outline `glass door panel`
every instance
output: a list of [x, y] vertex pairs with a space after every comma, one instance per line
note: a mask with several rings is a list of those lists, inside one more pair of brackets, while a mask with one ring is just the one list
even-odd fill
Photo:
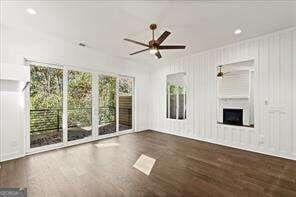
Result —
[[186, 95], [184, 86], [179, 86], [178, 89], [179, 89], [178, 100], [178, 111], [179, 109], [178, 115], [178, 119], [186, 119]]
[[92, 86], [91, 73], [70, 70], [68, 73], [68, 102], [67, 100], [68, 106], [68, 141], [71, 141], [85, 138], [86, 137], [91, 136], [92, 132]]
[[109, 76], [105, 75], [99, 75], [99, 84], [98, 82], [99, 90], [99, 135], [109, 134], [112, 133], [116, 132], [116, 77]]
[[177, 114], [176, 116], [177, 110], [177, 96], [178, 98], [177, 90], [177, 86], [175, 85], [170, 85], [168, 86], [169, 88], [169, 111], [170, 113], [168, 118], [175, 119], [177, 119]]
[[118, 80], [118, 86], [119, 112], [119, 131], [122, 131], [132, 129], [133, 117], [132, 118], [133, 108], [133, 80], [132, 78], [124, 77], [120, 77]]
[[35, 65], [31, 64], [30, 67], [31, 80], [30, 81], [30, 148], [33, 148], [57, 143], [62, 142], [63, 137], [62, 128], [62, 114], [63, 92], [63, 70], [61, 69], [44, 66]]

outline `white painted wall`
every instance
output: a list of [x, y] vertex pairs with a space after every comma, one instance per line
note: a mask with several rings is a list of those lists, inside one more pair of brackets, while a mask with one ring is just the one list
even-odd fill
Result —
[[[7, 107], [21, 98], [18, 92], [17, 84], [28, 79], [28, 72], [23, 65], [23, 57], [39, 61], [56, 63], [121, 74], [134, 76], [136, 80], [136, 130], [141, 130], [149, 128], [168, 133], [240, 148], [294, 159], [296, 158], [296, 57], [296, 29], [294, 28], [226, 46], [168, 62], [161, 60], [159, 64], [151, 69], [149, 75], [144, 63], [109, 57], [94, 50], [76, 47], [75, 43], [69, 43], [56, 37], [27, 29], [17, 29], [1, 25], [2, 40], [1, 49], [1, 81], [15, 80], [12, 91], [1, 91], [1, 118], [0, 159], [4, 160], [22, 156], [24, 152], [22, 137], [24, 131], [22, 108], [15, 106]], [[255, 85], [254, 90], [255, 128], [243, 128], [216, 124], [216, 98], [217, 94], [216, 83], [216, 65], [243, 61], [255, 59]], [[186, 72], [188, 86], [187, 109], [187, 120], [178, 120], [166, 119], [166, 75], [178, 72]], [[21, 118], [11, 115], [21, 113]], [[15, 136], [19, 136], [20, 140], [15, 140]], [[259, 143], [262, 137], [264, 143]], [[4, 106], [3, 102], [9, 104]], [[266, 100], [268, 105], [264, 104]]]
[[[136, 62], [125, 59], [121, 59], [114, 57], [107, 56], [103, 52], [94, 50], [89, 48], [82, 48], [77, 46], [77, 43], [70, 43], [59, 38], [59, 37], [28, 29], [19, 29], [12, 27], [5, 26], [1, 24], [1, 73], [0, 78], [6, 87], [7, 81], [13, 81], [12, 84], [20, 84], [29, 80], [29, 68], [24, 66], [24, 58], [44, 62], [61, 64], [84, 69], [132, 76], [135, 77], [135, 127], [136, 131], [144, 130], [148, 128], [147, 121], [148, 105], [147, 88], [149, 81], [149, 75], [147, 75], [147, 66], [142, 62]], [[23, 122], [25, 120], [24, 111], [16, 103], [21, 97], [19, 93], [18, 85], [16, 85], [8, 91], [1, 90], [1, 102], [0, 161], [10, 159], [24, 155], [24, 138], [25, 126]], [[21, 114], [19, 118], [13, 114]], [[18, 140], [14, 139], [18, 135]]]
[[[289, 29], [248, 40], [186, 57], [171, 61], [161, 62], [151, 70], [151, 85], [149, 89], [152, 91], [151, 116], [150, 127], [155, 130], [182, 136], [258, 152], [294, 159], [296, 159], [296, 87], [296, 48], [296, 27]], [[217, 108], [216, 104], [217, 98], [216, 67], [220, 65], [249, 60], [255, 60], [254, 108], [255, 112], [255, 128], [240, 127], [221, 125], [217, 125], [216, 112]], [[178, 72], [186, 72], [188, 78], [187, 99], [187, 120], [174, 120], [166, 119], [166, 103], [165, 80], [167, 74], [177, 73]]]
[[22, 128], [23, 121], [22, 116], [22, 112], [24, 108], [23, 95], [21, 89], [21, 87], [24, 85], [17, 81], [7, 80], [0, 80], [0, 122], [0, 131], [6, 131], [7, 128], [9, 128], [8, 132], [3, 132], [0, 139], [6, 140], [8, 141], [1, 141], [0, 147], [1, 153], [0, 158], [11, 158], [18, 157], [24, 154], [24, 149], [22, 148], [24, 145], [23, 141], [24, 137], [24, 133], [21, 132], [25, 129]]

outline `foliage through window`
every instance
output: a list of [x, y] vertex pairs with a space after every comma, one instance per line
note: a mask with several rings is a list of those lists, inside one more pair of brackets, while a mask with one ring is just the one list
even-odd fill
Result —
[[[62, 115], [63, 93], [63, 70], [61, 69], [42, 66], [31, 64], [30, 69], [31, 80], [30, 83], [30, 146], [31, 148], [62, 142]], [[51, 140], [46, 140], [49, 138]]]
[[77, 140], [91, 135], [92, 127], [92, 84], [91, 73], [70, 70], [68, 73], [68, 141]]
[[120, 77], [119, 80], [119, 94], [123, 96], [124, 95], [131, 95], [132, 93], [132, 79], [127, 77]]
[[172, 119], [186, 119], [186, 87], [185, 78], [186, 74], [184, 73], [179, 73], [175, 74], [172, 74], [167, 76], [167, 104], [167, 113], [166, 117]]
[[[52, 65], [33, 62], [29, 62], [31, 75], [30, 86], [30, 99], [30, 148], [33, 148], [62, 142], [82, 139], [89, 136], [93, 136], [108, 134], [119, 131], [128, 130], [132, 129], [133, 107], [133, 78], [122, 76], [112, 76], [104, 75], [94, 72], [86, 72], [74, 70], [63, 70], [63, 68], [57, 65]], [[93, 77], [96, 75], [98, 75], [98, 80], [93, 80]], [[94, 90], [93, 87], [99, 87]], [[62, 105], [66, 102], [66, 106]], [[98, 133], [93, 132], [98, 130]]]
[[99, 127], [99, 135], [107, 134], [108, 133], [112, 132], [116, 132], [116, 77], [104, 75], [99, 75]]

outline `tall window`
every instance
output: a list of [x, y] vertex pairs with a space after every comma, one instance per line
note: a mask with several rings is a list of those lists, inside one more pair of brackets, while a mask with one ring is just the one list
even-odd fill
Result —
[[63, 85], [63, 69], [42, 66], [31, 64], [30, 69], [31, 78], [30, 87], [30, 147], [33, 148], [56, 143], [62, 142], [62, 121]]
[[118, 86], [119, 106], [119, 131], [127, 130], [132, 129], [132, 118], [133, 100], [132, 102], [133, 96], [133, 80], [132, 78], [124, 77], [120, 77], [118, 80]]
[[186, 74], [184, 73], [179, 73], [175, 74], [172, 74], [167, 76], [167, 118], [174, 119], [186, 119], [186, 87], [185, 78]]
[[92, 86], [91, 73], [76, 71], [68, 71], [68, 141], [80, 139], [90, 136], [92, 133]]
[[116, 132], [116, 77], [104, 75], [99, 75], [99, 83], [98, 81], [99, 89], [99, 135], [102, 135], [111, 133]]

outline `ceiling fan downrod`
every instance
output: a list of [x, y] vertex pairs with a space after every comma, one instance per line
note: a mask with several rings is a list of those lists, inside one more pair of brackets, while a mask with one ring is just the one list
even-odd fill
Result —
[[154, 32], [157, 27], [157, 25], [156, 24], [152, 24], [151, 23], [150, 28], [152, 31], [152, 39], [155, 40], [155, 37]]

